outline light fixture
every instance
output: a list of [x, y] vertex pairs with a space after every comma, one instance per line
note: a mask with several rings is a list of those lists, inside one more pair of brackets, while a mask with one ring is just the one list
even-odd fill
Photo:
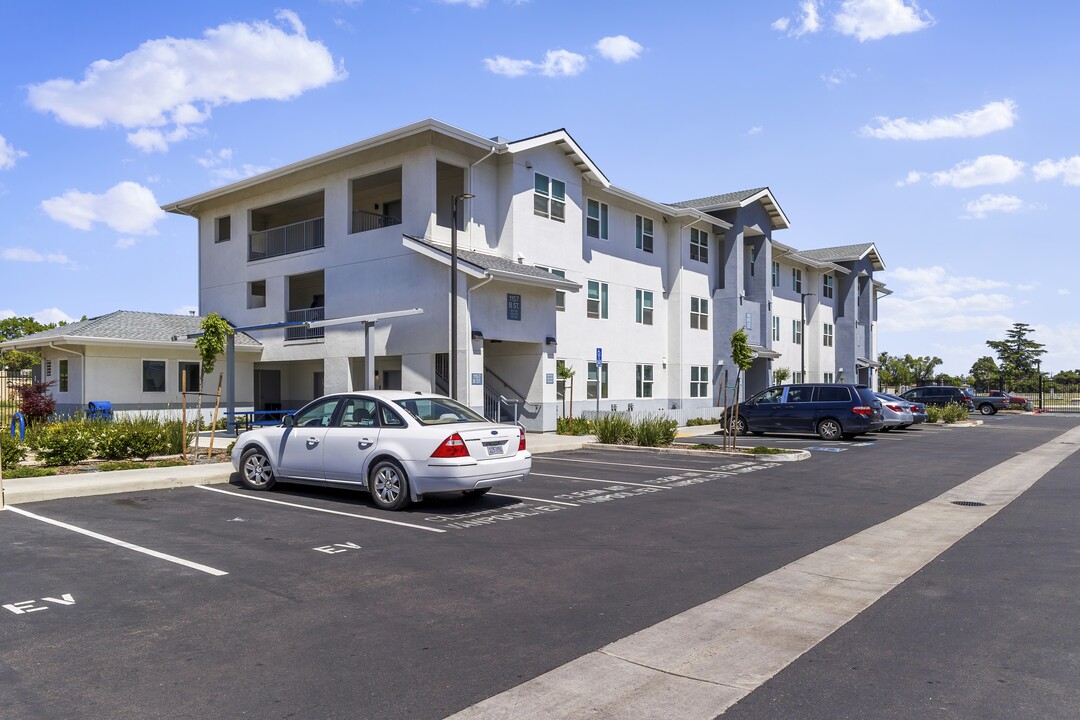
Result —
[[557, 344], [556, 342], [556, 338], [552, 336], [547, 336], [546, 339], [545, 344], [549, 346], [553, 346]]
[[484, 338], [482, 331], [478, 330], [474, 330], [470, 333], [473, 340], [483, 340]]

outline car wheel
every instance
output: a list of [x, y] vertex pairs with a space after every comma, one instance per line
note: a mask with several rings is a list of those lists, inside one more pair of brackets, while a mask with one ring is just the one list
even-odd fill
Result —
[[762, 436], [766, 433], [764, 431], [756, 430], [751, 432], [753, 433], [752, 434], [756, 436]]
[[391, 460], [382, 460], [373, 467], [369, 476], [369, 487], [373, 501], [380, 508], [386, 510], [398, 510], [403, 508], [410, 502], [409, 485], [406, 474], [399, 464]]
[[491, 487], [487, 487], [483, 488], [479, 488], [462, 491], [463, 496], [468, 499], [473, 499], [478, 498], [484, 495], [490, 491]]
[[749, 429], [746, 420], [742, 417], [737, 418], [739, 419], [733, 421], [730, 428], [731, 432], [736, 435], [746, 435]]
[[256, 447], [246, 450], [240, 459], [240, 475], [242, 484], [246, 487], [253, 490], [268, 490], [275, 484], [276, 480], [269, 458], [261, 448]]
[[836, 440], [840, 438], [843, 433], [841, 425], [837, 420], [830, 418], [826, 418], [819, 422], [817, 428], [818, 435], [824, 440]]
[[987, 416], [995, 414], [996, 410], [992, 404], [985, 403], [979, 406], [979, 411], [982, 415]]
[[892, 426], [885, 426], [881, 428], [880, 432], [888, 432], [892, 430]]

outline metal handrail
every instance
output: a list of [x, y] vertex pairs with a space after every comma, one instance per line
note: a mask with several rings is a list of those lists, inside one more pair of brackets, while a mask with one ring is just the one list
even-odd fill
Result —
[[498, 375], [489, 369], [485, 367], [485, 374], [489, 375], [502, 384], [504, 391], [516, 396], [516, 400], [520, 402], [524, 405], [532, 407], [535, 410], [539, 410], [540, 404], [529, 402], [525, 396], [510, 385]]
[[351, 232], [356, 233], [368, 231], [401, 224], [401, 218], [375, 213], [363, 210], [354, 210], [352, 218], [352, 225]]
[[[311, 322], [325, 319], [325, 307], [320, 307], [286, 311], [286, 322]], [[286, 341], [320, 338], [324, 338], [324, 328], [311, 328], [304, 326], [284, 327]]]
[[264, 230], [249, 233], [249, 261], [269, 258], [324, 247], [324, 218], [320, 217]]

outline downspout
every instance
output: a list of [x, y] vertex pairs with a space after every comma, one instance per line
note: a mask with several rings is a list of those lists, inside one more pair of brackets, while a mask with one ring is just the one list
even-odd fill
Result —
[[81, 371], [82, 381], [80, 385], [81, 392], [80, 405], [85, 407], [87, 403], [86, 398], [86, 376], [85, 355], [69, 349], [57, 346], [51, 341], [46, 347], [56, 350], [69, 353], [75, 355], [81, 359]]
[[[475, 162], [469, 165], [469, 185], [467, 192], [473, 193], [473, 171], [474, 167], [489, 158], [499, 150], [496, 146], [492, 146], [489, 152]], [[468, 229], [468, 236], [470, 248], [474, 247], [472, 240], [472, 232], [473, 218], [471, 210], [471, 201], [469, 204]]]

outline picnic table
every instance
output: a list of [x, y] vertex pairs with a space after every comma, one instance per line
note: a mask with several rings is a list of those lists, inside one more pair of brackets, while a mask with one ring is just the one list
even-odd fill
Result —
[[[297, 411], [276, 409], [274, 410], [245, 410], [232, 413], [233, 423], [238, 432], [242, 429], [246, 431], [258, 427], [276, 426], [280, 424], [284, 416], [293, 414]], [[225, 413], [227, 417], [231, 414], [227, 412]]]

